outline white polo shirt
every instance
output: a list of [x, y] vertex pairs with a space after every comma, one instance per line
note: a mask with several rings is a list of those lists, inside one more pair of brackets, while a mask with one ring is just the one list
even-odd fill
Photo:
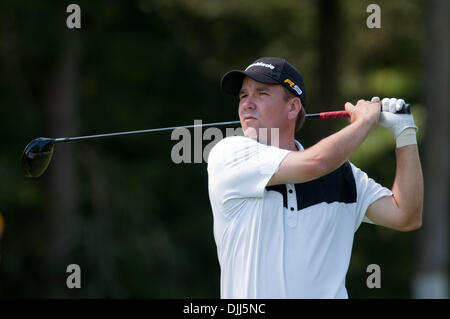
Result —
[[[350, 260], [354, 234], [363, 220], [368, 206], [379, 198], [393, 195], [390, 190], [378, 184], [349, 161], [330, 174], [306, 183], [266, 186], [281, 162], [290, 151], [262, 144], [244, 136], [234, 136], [223, 139], [211, 150], [208, 160], [209, 194], [214, 218], [214, 234], [221, 271], [221, 298], [348, 298], [345, 286], [345, 279]], [[303, 150], [301, 144], [295, 141], [299, 150]]]

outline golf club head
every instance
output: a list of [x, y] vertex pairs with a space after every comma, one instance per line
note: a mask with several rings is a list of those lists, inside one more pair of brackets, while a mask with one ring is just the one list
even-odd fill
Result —
[[48, 166], [51, 160], [53, 152], [54, 143], [54, 139], [41, 137], [33, 140], [27, 145], [22, 155], [21, 162], [22, 169], [26, 177], [39, 177], [44, 173]]

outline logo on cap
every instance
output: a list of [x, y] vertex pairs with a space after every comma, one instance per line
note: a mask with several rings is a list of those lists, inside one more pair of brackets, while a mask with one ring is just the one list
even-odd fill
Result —
[[246, 71], [252, 67], [257, 66], [259, 66], [269, 68], [272, 70], [276, 67], [271, 64], [269, 64], [261, 62], [258, 62], [254, 63], [248, 66], [245, 70]]
[[300, 96], [302, 93], [302, 91], [298, 85], [297, 85], [289, 79], [287, 79], [283, 81], [285, 82], [283, 83], [288, 83], [291, 88], [293, 88]]

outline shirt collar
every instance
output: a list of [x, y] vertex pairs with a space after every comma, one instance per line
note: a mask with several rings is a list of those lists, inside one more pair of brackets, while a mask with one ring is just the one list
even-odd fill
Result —
[[303, 151], [304, 149], [300, 142], [298, 142], [298, 141], [294, 139], [294, 142], [296, 146], [299, 151]]

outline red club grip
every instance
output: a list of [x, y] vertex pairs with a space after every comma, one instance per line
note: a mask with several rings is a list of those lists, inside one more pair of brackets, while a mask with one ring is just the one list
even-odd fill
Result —
[[320, 118], [323, 119], [340, 118], [350, 117], [346, 111], [334, 111], [332, 112], [324, 112], [320, 113]]

